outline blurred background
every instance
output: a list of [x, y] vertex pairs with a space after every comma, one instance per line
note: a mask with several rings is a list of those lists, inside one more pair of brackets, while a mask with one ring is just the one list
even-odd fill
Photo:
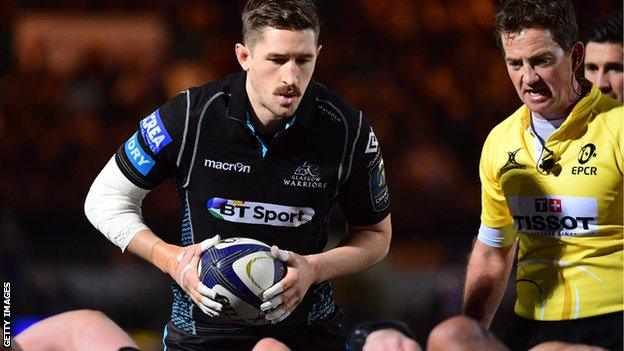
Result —
[[[13, 323], [18, 330], [35, 320], [67, 310], [85, 308], [101, 310], [133, 335], [146, 351], [161, 348], [162, 331], [170, 312], [170, 278], [132, 255], [123, 254], [88, 223], [81, 207], [92, 180], [119, 146], [136, 128], [137, 122], [180, 91], [238, 70], [233, 47], [240, 39], [242, 0], [129, 1], [111, 0], [12, 1], [0, 0], [0, 144], [0, 270], [0, 279], [11, 282]], [[324, 46], [314, 77], [363, 110], [374, 127], [383, 149], [393, 208], [393, 242], [388, 259], [368, 271], [335, 281], [337, 300], [346, 312], [348, 329], [363, 319], [390, 317], [403, 319], [413, 328], [421, 344], [434, 324], [460, 311], [464, 265], [479, 223], [480, 208], [478, 166], [480, 147], [490, 129], [520, 106], [493, 37], [493, 17], [500, 3], [492, 0], [317, 0], [324, 20], [320, 42]], [[173, 184], [165, 183], [144, 202], [144, 218], [155, 231], [172, 240], [180, 234], [180, 208]], [[609, 11], [622, 11], [621, 0], [575, 1], [581, 31]], [[496, 333], [503, 334], [513, 301], [513, 291], [509, 291], [493, 326]], [[344, 234], [343, 219], [337, 212], [331, 241], [335, 244]]]

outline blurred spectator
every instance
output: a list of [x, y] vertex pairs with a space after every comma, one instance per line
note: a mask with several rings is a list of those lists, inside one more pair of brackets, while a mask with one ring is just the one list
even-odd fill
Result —
[[609, 16], [594, 23], [592, 27], [585, 33], [585, 43], [586, 47], [584, 71], [585, 77], [600, 89], [604, 93], [622, 102], [624, 101], [624, 74], [623, 70], [624, 62], [622, 16], [622, 11], [618, 11], [613, 13]]

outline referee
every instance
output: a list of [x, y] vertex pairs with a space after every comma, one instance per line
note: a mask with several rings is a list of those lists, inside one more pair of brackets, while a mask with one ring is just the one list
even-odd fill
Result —
[[[335, 305], [329, 280], [366, 269], [386, 256], [391, 238], [390, 204], [381, 150], [373, 130], [361, 112], [332, 91], [311, 79], [321, 47], [318, 43], [320, 20], [313, 0], [249, 0], [242, 13], [243, 41], [234, 47], [242, 71], [204, 85], [184, 91], [140, 121], [138, 128], [121, 147], [96, 178], [85, 201], [85, 212], [91, 223], [116, 245], [147, 260], [173, 278], [171, 318], [165, 329], [164, 342], [167, 350], [249, 350], [262, 338], [273, 337], [295, 350], [344, 350], [346, 338], [342, 325], [342, 311]], [[222, 307], [213, 291], [199, 282], [195, 268], [201, 252], [220, 239], [240, 236], [253, 238], [278, 247], [273, 253], [288, 265], [287, 275], [264, 294], [267, 325], [249, 327], [230, 324], [218, 317]], [[141, 204], [145, 196], [167, 179], [172, 179], [176, 184], [182, 208], [182, 228], [179, 243], [166, 243], [144, 223], [141, 216]], [[347, 235], [336, 248], [323, 252], [328, 238], [332, 208], [338, 202], [348, 222]]]
[[583, 63], [584, 46], [577, 39], [577, 28], [574, 11], [568, 0], [508, 0], [496, 18], [496, 36], [504, 56], [509, 76], [523, 105], [491, 131], [483, 147], [480, 166], [482, 189], [481, 225], [469, 260], [464, 297], [464, 309], [466, 314], [488, 327], [504, 293], [517, 249], [517, 257], [515, 319], [504, 342], [513, 350], [525, 350], [545, 341], [561, 341], [599, 346], [613, 350], [622, 349], [623, 307], [623, 228], [624, 112], [619, 103], [583, 79], [576, 78], [575, 73]]

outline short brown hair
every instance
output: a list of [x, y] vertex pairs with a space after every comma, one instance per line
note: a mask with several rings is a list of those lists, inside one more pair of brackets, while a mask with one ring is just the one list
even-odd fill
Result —
[[622, 45], [624, 35], [622, 26], [623, 22], [623, 15], [621, 11], [616, 11], [610, 15], [596, 22], [586, 31], [584, 40], [586, 44], [590, 42], [618, 44]]
[[495, 17], [496, 29], [495, 33], [498, 46], [503, 50], [502, 41], [502, 34], [519, 33], [524, 29], [535, 28], [549, 30], [555, 41], [565, 52], [569, 52], [574, 44], [577, 40], [578, 30], [575, 13], [571, 3], [567, 0], [508, 0], [503, 6], [502, 10]]
[[316, 6], [312, 0], [249, 0], [246, 4], [242, 14], [243, 30], [243, 41], [247, 46], [252, 45], [260, 36], [262, 28], [267, 27], [297, 31], [301, 30], [312, 29], [316, 35], [317, 40], [320, 32], [320, 27], [321, 21]]

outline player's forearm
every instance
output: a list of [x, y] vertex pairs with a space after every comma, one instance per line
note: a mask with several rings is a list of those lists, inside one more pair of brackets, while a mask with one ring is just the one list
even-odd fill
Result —
[[466, 281], [464, 295], [464, 314], [477, 320], [482, 324], [488, 328], [504, 294], [507, 284], [515, 253], [515, 245], [502, 248], [497, 248], [489, 247], [476, 239], [469, 261], [466, 276]]
[[505, 290], [507, 279], [501, 275], [497, 277], [494, 275], [480, 275], [469, 278], [466, 282], [463, 311], [465, 315], [475, 319], [488, 329], [499, 305]]
[[305, 256], [315, 266], [316, 276], [315, 283], [326, 281], [338, 277], [358, 272], [370, 267], [384, 258], [388, 252], [391, 239], [391, 229], [390, 218], [389, 216], [378, 224], [372, 227], [353, 227], [347, 237], [338, 247], [319, 254]]
[[171, 266], [175, 263], [175, 257], [181, 252], [180, 247], [166, 243], [152, 232], [151, 230], [147, 229], [137, 233], [130, 242], [127, 249], [131, 252], [151, 263], [164, 272], [169, 273], [176, 267]]

